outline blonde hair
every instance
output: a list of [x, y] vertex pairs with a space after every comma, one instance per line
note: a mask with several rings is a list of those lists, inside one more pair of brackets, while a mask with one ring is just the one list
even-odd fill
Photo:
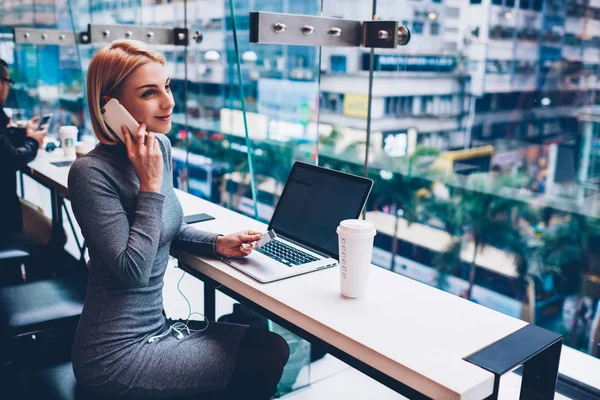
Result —
[[135, 40], [116, 40], [109, 45], [101, 49], [95, 54], [90, 63], [87, 75], [87, 90], [88, 108], [93, 129], [99, 141], [105, 144], [115, 144], [120, 142], [103, 121], [101, 110], [104, 105], [103, 96], [113, 97], [117, 95], [121, 84], [136, 68], [151, 62], [155, 62], [165, 65], [166, 61], [164, 55], [142, 42]]

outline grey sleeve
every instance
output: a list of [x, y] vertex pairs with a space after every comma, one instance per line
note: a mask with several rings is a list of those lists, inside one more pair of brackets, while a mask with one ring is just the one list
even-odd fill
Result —
[[129, 287], [143, 287], [147, 285], [158, 248], [165, 195], [159, 193], [139, 191], [133, 220], [130, 224], [120, 199], [115, 183], [104, 171], [101, 162], [89, 157], [85, 157], [76, 161], [70, 169], [68, 184], [73, 211], [92, 254], [101, 258], [102, 264], [106, 265], [123, 284]]
[[181, 250], [199, 255], [214, 256], [218, 256], [215, 246], [216, 242], [216, 239], [220, 234], [211, 233], [198, 230], [189, 225], [183, 223], [179, 232], [173, 240], [172, 243], [172, 247], [176, 249]]
[[[219, 234], [210, 233], [198, 230], [184, 223], [182, 224], [179, 231], [171, 243], [172, 248], [200, 255], [213, 256], [218, 256], [215, 246], [216, 240]], [[166, 161], [167, 169], [169, 176], [172, 176], [172, 168], [171, 145], [169, 140], [164, 136], [156, 136], [159, 137], [165, 149]]]

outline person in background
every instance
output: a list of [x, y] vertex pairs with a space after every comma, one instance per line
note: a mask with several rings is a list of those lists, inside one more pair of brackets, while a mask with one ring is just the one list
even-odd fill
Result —
[[[52, 224], [37, 207], [19, 199], [16, 188], [16, 172], [36, 157], [38, 149], [42, 147], [45, 138], [48, 132], [46, 128], [38, 130], [39, 117], [34, 117], [23, 127], [16, 126], [6, 114], [4, 110], [10, 89], [14, 83], [11, 79], [8, 64], [0, 58], [0, 222], [0, 241], [13, 236], [26, 245], [34, 257], [43, 254], [45, 249], [49, 246], [52, 236]], [[59, 239], [64, 246], [64, 238]]]

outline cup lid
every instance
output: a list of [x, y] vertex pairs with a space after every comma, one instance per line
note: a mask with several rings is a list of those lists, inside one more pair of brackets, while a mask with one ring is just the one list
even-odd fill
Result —
[[364, 220], [356, 219], [349, 219], [341, 221], [341, 222], [337, 229], [338, 233], [342, 233], [352, 235], [372, 235], [376, 233], [376, 230], [372, 222]]
[[76, 126], [70, 125], [64, 125], [59, 128], [59, 133], [78, 133], [78, 129]]

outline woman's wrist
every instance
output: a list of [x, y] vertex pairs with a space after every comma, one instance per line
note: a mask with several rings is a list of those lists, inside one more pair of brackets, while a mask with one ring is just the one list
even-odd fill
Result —
[[159, 184], [148, 184], [146, 185], [140, 185], [140, 191], [144, 191], [151, 192], [160, 193], [161, 187], [161, 185]]
[[216, 256], [221, 255], [221, 252], [219, 251], [221, 248], [222, 247], [221, 244], [224, 237], [224, 235], [220, 234], [218, 234], [218, 235], [215, 239], [213, 246], [213, 250]]

